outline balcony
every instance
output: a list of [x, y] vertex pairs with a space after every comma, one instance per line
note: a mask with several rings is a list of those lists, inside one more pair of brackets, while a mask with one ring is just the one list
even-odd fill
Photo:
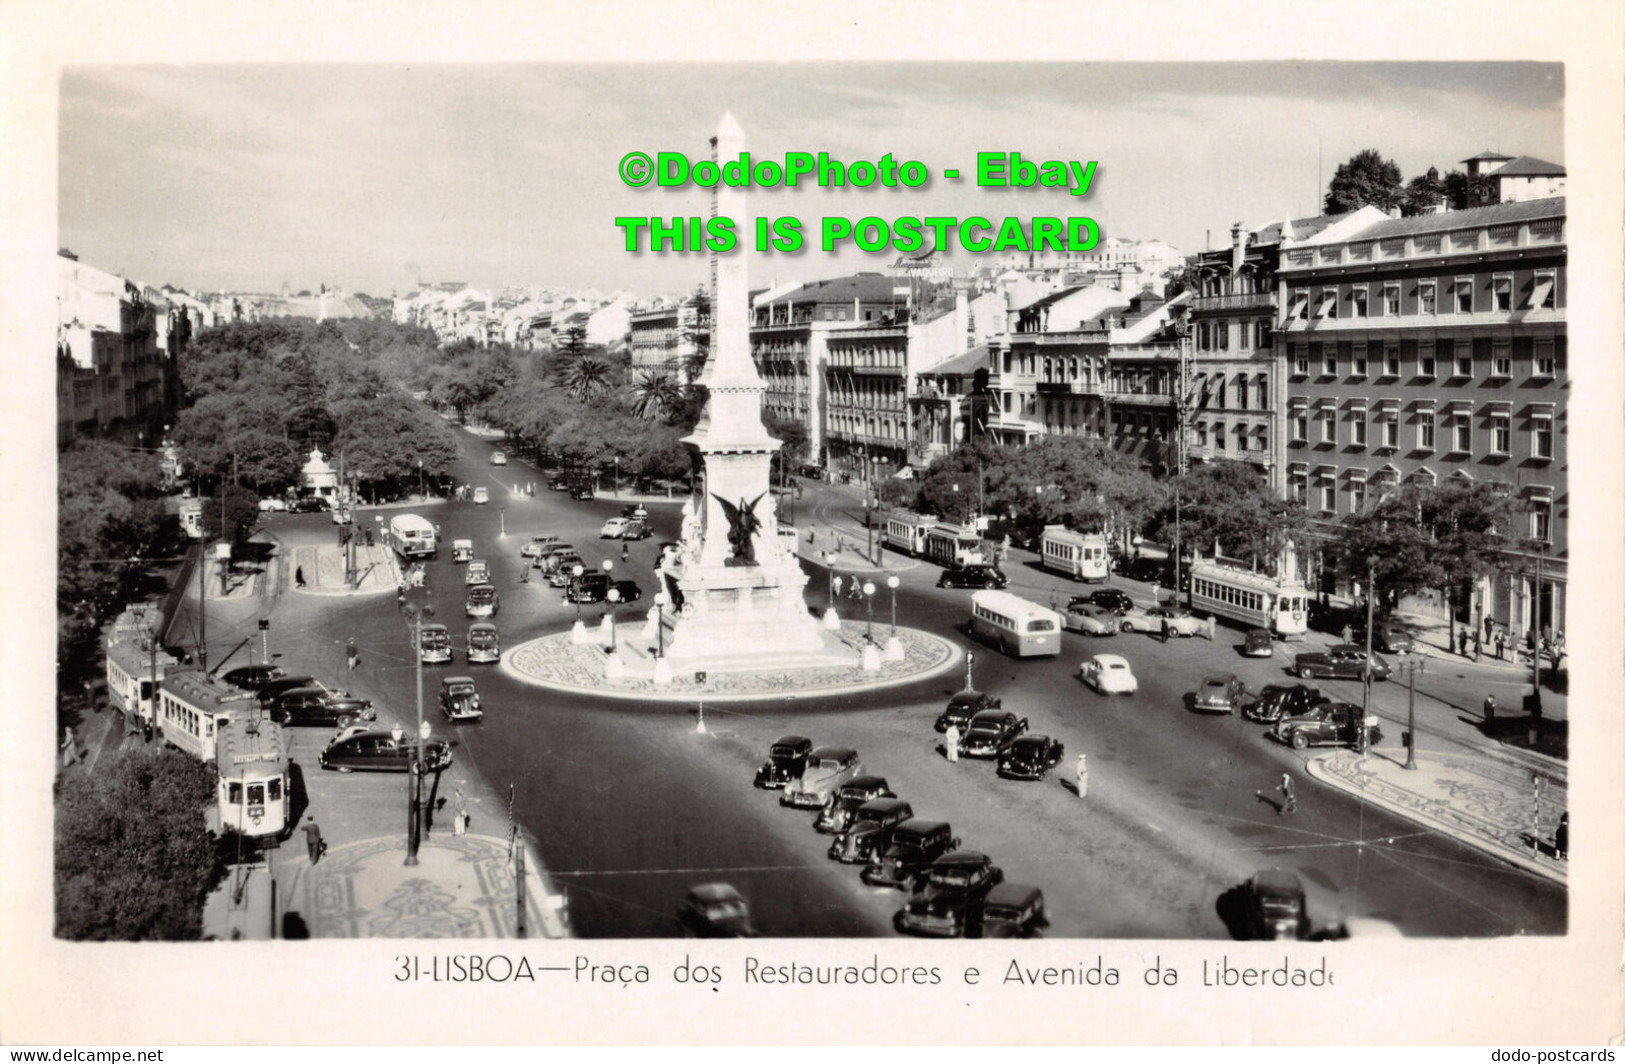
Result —
[[1107, 391], [1103, 393], [1105, 399], [1113, 405], [1122, 405], [1156, 407], [1172, 407], [1175, 402], [1175, 396], [1168, 393], [1116, 391]]
[[1044, 395], [1080, 395], [1101, 396], [1103, 387], [1097, 382], [1076, 380], [1074, 381], [1043, 381], [1037, 382], [1036, 387], [1038, 393]]
[[1274, 306], [1274, 292], [1257, 292], [1195, 297], [1190, 300], [1190, 310], [1195, 313], [1222, 311], [1268, 310]]

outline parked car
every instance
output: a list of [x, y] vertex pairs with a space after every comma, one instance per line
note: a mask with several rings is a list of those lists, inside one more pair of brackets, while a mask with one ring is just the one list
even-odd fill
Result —
[[781, 789], [789, 782], [800, 777], [813, 746], [811, 739], [795, 735], [786, 735], [780, 737], [771, 745], [767, 759], [758, 769], [754, 783], [756, 787], [766, 789]]
[[994, 565], [972, 564], [955, 569], [945, 569], [939, 577], [936, 587], [941, 588], [1004, 589], [1008, 584], [1008, 577]]
[[1171, 563], [1166, 559], [1143, 556], [1137, 559], [1131, 559], [1114, 566], [1114, 570], [1127, 578], [1162, 587], [1171, 586], [1172, 580]]
[[854, 778], [841, 786], [834, 796], [833, 801], [826, 802], [815, 823], [815, 830], [824, 834], [840, 834], [848, 827], [856, 810], [865, 803], [877, 799], [896, 798], [883, 777], [865, 775]]
[[911, 892], [925, 877], [933, 862], [942, 856], [957, 849], [960, 840], [952, 835], [951, 826], [946, 822], [913, 818], [895, 826], [885, 847], [872, 854], [860, 877], [867, 885], [892, 887]]
[[296, 689], [323, 686], [313, 676], [302, 674], [285, 674], [263, 681], [255, 691], [262, 706], [268, 706], [283, 692]]
[[454, 539], [452, 546], [452, 562], [457, 563], [471, 563], [474, 559], [474, 549], [472, 540], [466, 539]]
[[500, 643], [498, 630], [494, 624], [487, 622], [479, 622], [469, 626], [466, 641], [466, 659], [469, 664], [480, 663], [494, 663], [500, 660]]
[[621, 538], [631, 523], [631, 519], [626, 517], [612, 517], [600, 527], [599, 538], [607, 538], [614, 539]]
[[1117, 654], [1097, 654], [1086, 660], [1080, 666], [1080, 680], [1100, 694], [1133, 694], [1137, 692], [1137, 681], [1127, 660]]
[[1104, 607], [1085, 602], [1075, 602], [1069, 605], [1063, 617], [1064, 628], [1091, 636], [1114, 636], [1121, 628], [1118, 615]]
[[1244, 682], [1233, 673], [1217, 673], [1204, 677], [1194, 693], [1193, 708], [1200, 712], [1233, 713], [1240, 709], [1246, 690]]
[[562, 477], [554, 477], [549, 484], [550, 490], [556, 491], [565, 492], [570, 490], [570, 482], [566, 479]]
[[330, 503], [326, 498], [316, 495], [306, 495], [298, 498], [289, 506], [290, 512], [303, 513], [323, 512], [330, 509]]
[[1247, 882], [1244, 889], [1246, 904], [1246, 930], [1249, 937], [1258, 940], [1303, 939], [1308, 938], [1309, 924], [1305, 892], [1301, 882], [1294, 873], [1278, 868], [1257, 871]]
[[[1294, 670], [1299, 677], [1305, 679], [1324, 678], [1363, 679], [1366, 666], [1366, 653], [1364, 648], [1350, 644], [1334, 645], [1325, 652], [1306, 651], [1297, 655], [1294, 664]], [[1387, 662], [1378, 655], [1372, 654], [1370, 664], [1372, 679], [1378, 681], [1387, 681], [1391, 670]]]
[[1141, 632], [1156, 635], [1162, 631], [1162, 625], [1166, 620], [1170, 634], [1185, 637], [1196, 635], [1205, 628], [1205, 622], [1179, 607], [1158, 606], [1146, 609], [1132, 608], [1121, 616], [1121, 627], [1123, 631]]
[[1059, 765], [1064, 755], [1063, 744], [1046, 735], [1030, 733], [1019, 736], [1000, 751], [998, 757], [997, 774], [1004, 778], [1024, 780], [1042, 780], [1049, 769]]
[[[353, 729], [329, 744], [319, 756], [320, 767], [347, 773], [353, 771], [409, 772], [417, 758], [419, 744], [417, 738], [404, 736], [398, 739], [390, 731]], [[451, 765], [452, 757], [450, 746], [444, 740], [430, 740], [422, 749], [425, 772], [437, 772]]]
[[[1314, 706], [1302, 715], [1279, 719], [1269, 733], [1272, 737], [1297, 749], [1318, 745], [1352, 745], [1358, 742], [1361, 729], [1367, 727], [1364, 723], [1365, 715], [1360, 706], [1342, 702], [1326, 702]], [[1382, 736], [1381, 727], [1373, 725], [1368, 728], [1368, 739], [1371, 746], [1380, 743]]]
[[748, 903], [733, 885], [721, 882], [702, 884], [691, 888], [677, 912], [678, 920], [687, 934], [706, 938], [755, 937], [757, 933], [752, 926]]
[[573, 603], [591, 604], [605, 601], [611, 584], [610, 578], [606, 573], [596, 570], [586, 571], [579, 577], [571, 577], [566, 569], [562, 569], [553, 575], [564, 575], [566, 579], [566, 601]]
[[275, 512], [287, 512], [288, 506], [286, 500], [280, 497], [267, 497], [259, 501], [258, 506], [261, 513]]
[[964, 690], [952, 696], [943, 712], [935, 721], [935, 730], [944, 733], [950, 724], [954, 725], [963, 733], [972, 717], [985, 710], [1001, 708], [1003, 700], [975, 690]]
[[977, 932], [982, 903], [988, 893], [1003, 880], [1003, 873], [987, 855], [975, 851], [962, 850], [939, 857], [929, 868], [923, 889], [906, 903], [894, 918], [894, 925], [900, 932], [938, 937], [960, 937]]
[[818, 808], [845, 783], [861, 773], [861, 760], [854, 750], [843, 747], [828, 746], [816, 748], [809, 753], [806, 764], [800, 776], [786, 783], [779, 804], [799, 808]]
[[1044, 928], [1048, 926], [1043, 893], [1039, 888], [1030, 885], [1001, 882], [992, 888], [983, 900], [978, 919], [978, 938], [1025, 938], [1040, 937]]
[[273, 680], [284, 677], [288, 674], [281, 666], [273, 664], [258, 664], [236, 667], [222, 674], [221, 679], [226, 683], [239, 689], [256, 693], [266, 684]]
[[483, 560], [475, 559], [468, 562], [468, 567], [465, 571], [465, 585], [471, 587], [477, 585], [490, 583], [490, 574], [488, 564]]
[[1263, 628], [1254, 627], [1249, 629], [1245, 635], [1242, 653], [1247, 657], [1272, 657], [1274, 653], [1274, 642], [1273, 637], [1269, 631]]
[[358, 721], [373, 720], [377, 716], [369, 701], [335, 695], [324, 688], [311, 686], [286, 690], [275, 696], [268, 708], [271, 719], [277, 723], [290, 726], [322, 726], [344, 728]]
[[484, 714], [480, 705], [480, 697], [473, 679], [467, 675], [442, 678], [439, 696], [440, 705], [447, 718], [454, 723], [480, 721]]
[[521, 547], [520, 554], [524, 557], [535, 559], [540, 556], [545, 548], [558, 542], [557, 536], [537, 534], [531, 537], [530, 541]]
[[465, 608], [466, 617], [491, 617], [496, 615], [500, 608], [500, 600], [496, 590], [491, 584], [480, 584], [469, 588]]
[[[1415, 650], [1414, 636], [1398, 622], [1388, 620], [1378, 622], [1372, 629], [1372, 647], [1379, 652], [1405, 656]], [[1353, 629], [1353, 645], [1363, 645], [1365, 641], [1365, 634], [1363, 625]]]
[[1096, 589], [1088, 595], [1086, 601], [1093, 605], [1109, 610], [1114, 613], [1121, 615], [1134, 608], [1134, 602], [1123, 590], [1112, 588]]
[[581, 484], [572, 489], [570, 495], [573, 500], [582, 501], [591, 501], [595, 497], [594, 492], [591, 486], [587, 484]]
[[491, 452], [490, 460], [490, 464], [497, 466], [504, 466], [509, 463], [505, 452], [499, 450]]
[[483, 505], [489, 503], [489, 492], [487, 488], [483, 486], [474, 487], [472, 501], [476, 504]]
[[1301, 716], [1313, 706], [1330, 700], [1317, 688], [1300, 684], [1286, 685], [1268, 685], [1261, 690], [1258, 697], [1244, 706], [1242, 714], [1245, 719], [1262, 723], [1273, 723], [1285, 717]]
[[828, 856], [843, 863], [865, 863], [888, 844], [893, 830], [899, 825], [912, 819], [914, 814], [910, 802], [893, 797], [880, 797], [863, 804], [854, 811], [851, 823], [835, 837], [827, 851]]
[[641, 597], [641, 589], [635, 581], [628, 579], [612, 581], [611, 588], [617, 593], [619, 603], [624, 604], [633, 603], [639, 601]]
[[982, 711], [973, 716], [960, 742], [960, 751], [964, 756], [978, 758], [996, 758], [1002, 748], [1028, 730], [1028, 720], [1013, 713], [1000, 709]]

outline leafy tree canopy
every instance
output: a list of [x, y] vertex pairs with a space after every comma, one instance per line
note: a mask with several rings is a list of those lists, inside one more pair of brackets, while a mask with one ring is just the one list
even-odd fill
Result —
[[1339, 165], [1328, 187], [1324, 202], [1326, 214], [1342, 214], [1369, 204], [1386, 211], [1399, 206], [1404, 198], [1401, 172], [1397, 164], [1385, 159], [1375, 150], [1365, 149]]

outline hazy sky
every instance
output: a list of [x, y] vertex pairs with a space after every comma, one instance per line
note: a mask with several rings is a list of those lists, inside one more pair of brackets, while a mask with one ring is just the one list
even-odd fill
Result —
[[[918, 158], [937, 176], [923, 189], [751, 191], [752, 213], [799, 216], [810, 229], [824, 215], [1090, 215], [1108, 236], [1166, 239], [1187, 252], [1228, 240], [1229, 225], [1311, 214], [1336, 164], [1370, 147], [1398, 163], [1407, 179], [1433, 165], [1444, 171], [1486, 148], [1563, 162], [1563, 71], [1556, 63], [1363, 63], [1115, 64], [890, 62], [707, 65], [201, 65], [69, 68], [61, 86], [60, 240], [88, 262], [151, 283], [202, 289], [310, 289], [323, 282], [374, 294], [411, 290], [417, 281], [462, 280], [485, 286], [542, 283], [654, 292], [689, 289], [709, 276], [703, 255], [627, 253], [615, 216], [705, 214], [707, 190], [631, 189], [617, 178], [618, 162], [627, 151], [680, 151], [703, 158], [722, 112], [734, 112], [755, 158], [824, 151], [843, 161]], [[1020, 151], [1025, 158], [1098, 160], [1092, 195], [977, 189], [971, 177], [978, 151]], [[752, 286], [884, 266], [896, 256], [813, 253], [752, 259]], [[942, 181], [943, 168], [960, 168], [966, 180]]]

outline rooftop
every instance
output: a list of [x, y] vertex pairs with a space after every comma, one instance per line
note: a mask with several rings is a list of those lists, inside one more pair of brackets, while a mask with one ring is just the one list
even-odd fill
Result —
[[1518, 157], [1504, 166], [1492, 172], [1489, 176], [1496, 178], [1522, 176], [1528, 177], [1539, 176], [1566, 176], [1566, 169], [1561, 165], [1525, 155]]
[[922, 370], [920, 375], [946, 376], [969, 375], [979, 368], [983, 368], [988, 359], [989, 349], [985, 344], [971, 348], [966, 352], [945, 361], [927, 370]]
[[1479, 226], [1510, 224], [1546, 218], [1563, 218], [1566, 213], [1566, 197], [1552, 197], [1520, 201], [1464, 210], [1383, 220], [1349, 235], [1348, 239], [1361, 241], [1408, 236], [1425, 233], [1451, 231]]

